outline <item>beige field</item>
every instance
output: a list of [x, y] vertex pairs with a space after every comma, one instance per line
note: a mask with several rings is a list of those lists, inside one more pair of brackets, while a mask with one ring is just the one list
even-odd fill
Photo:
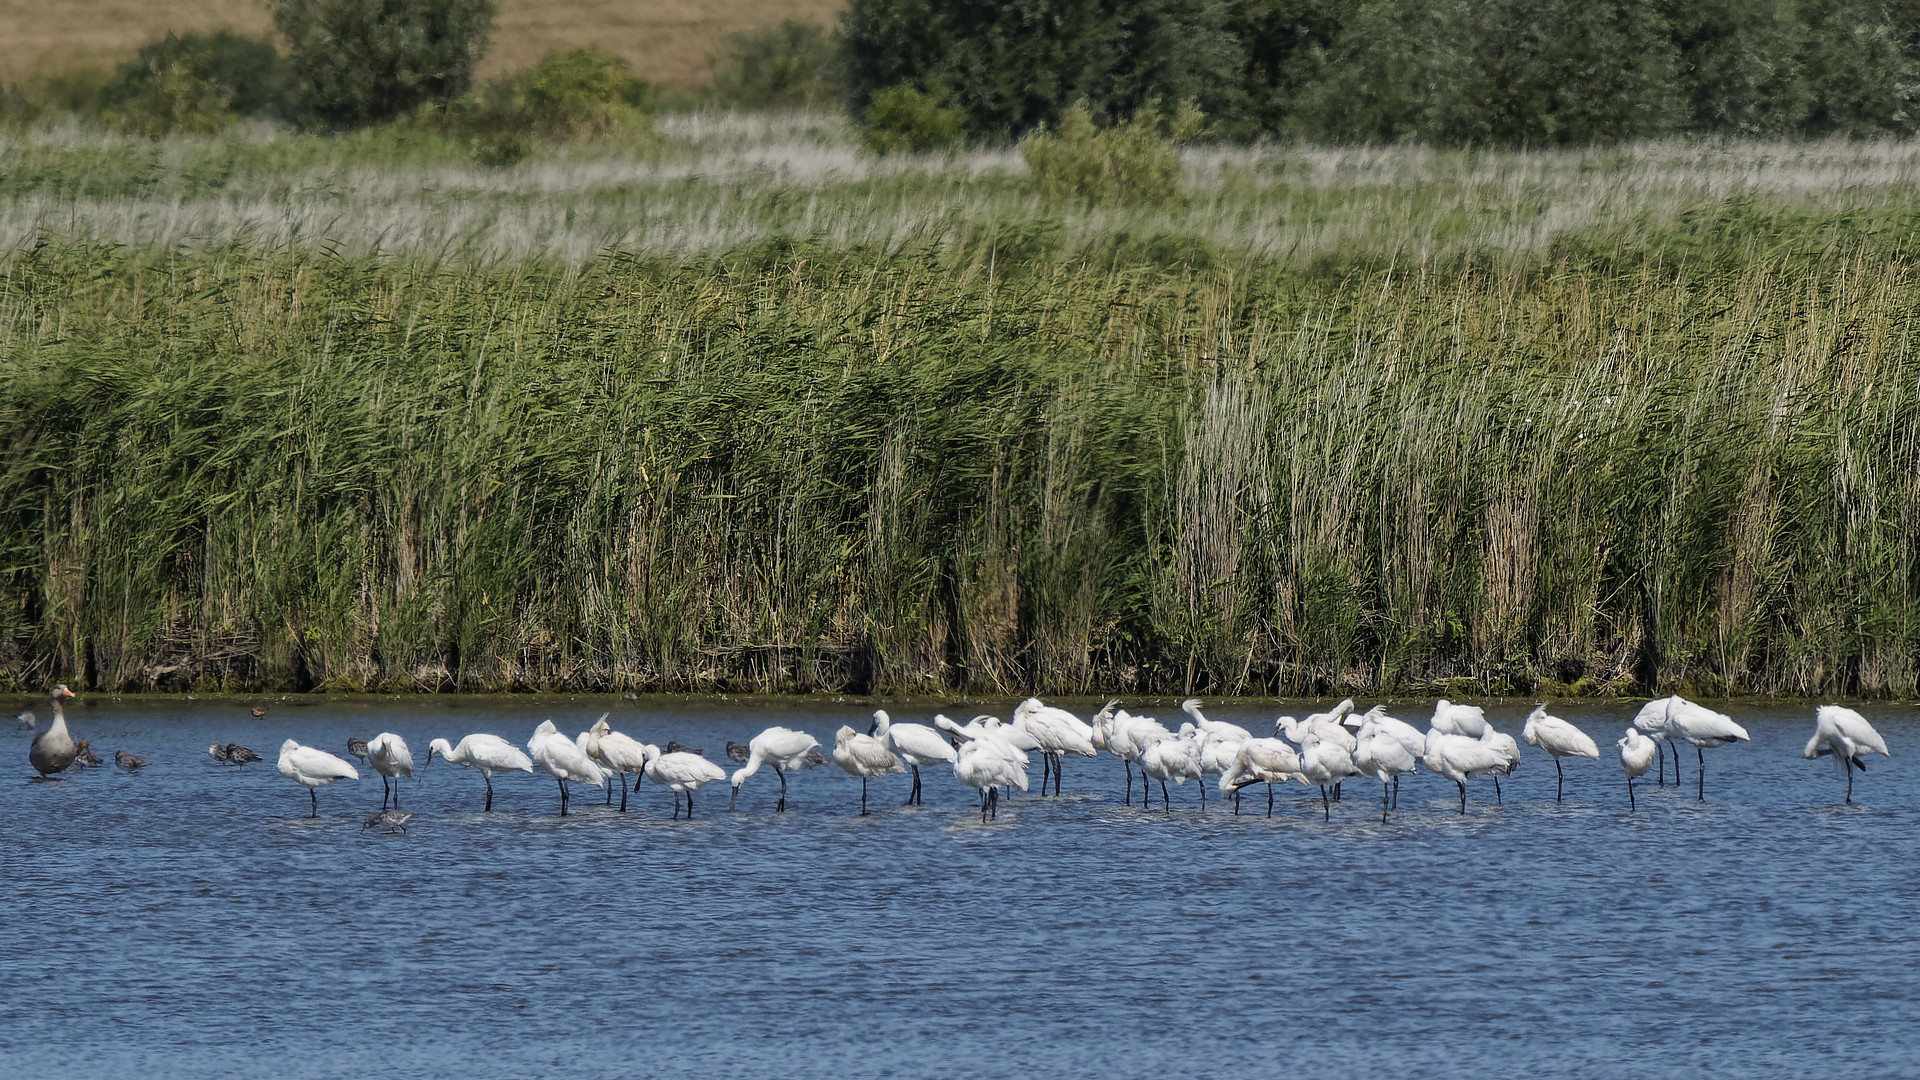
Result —
[[[641, 74], [658, 83], [681, 87], [699, 86], [709, 78], [705, 54], [722, 34], [792, 18], [830, 24], [842, 6], [842, 0], [500, 0], [500, 16], [483, 71], [490, 74], [526, 67], [548, 49], [597, 44], [627, 57]], [[0, 81], [18, 79], [41, 67], [121, 60], [144, 43], [168, 33], [231, 27], [252, 34], [265, 34], [271, 26], [269, 9], [263, 0], [154, 0], [0, 0]]]

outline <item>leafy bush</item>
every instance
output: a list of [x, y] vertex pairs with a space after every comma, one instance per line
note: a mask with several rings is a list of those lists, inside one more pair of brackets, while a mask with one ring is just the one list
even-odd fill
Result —
[[311, 118], [326, 127], [349, 128], [398, 117], [426, 104], [451, 101], [468, 90], [475, 66], [486, 48], [496, 8], [493, 0], [275, 0], [274, 23], [289, 46], [289, 62], [299, 78], [304, 107]]
[[727, 34], [707, 57], [713, 74], [713, 94], [721, 104], [752, 109], [819, 107], [836, 95], [831, 73], [834, 59], [833, 47], [822, 26], [789, 19], [775, 25]]
[[1245, 114], [1244, 70], [1248, 56], [1244, 38], [1234, 30], [1235, 10], [1269, 0], [851, 0], [842, 17], [839, 39], [846, 91], [856, 110], [865, 110], [879, 92], [902, 84], [946, 94], [946, 103], [961, 110], [973, 135], [1016, 135], [1059, 118], [1071, 103], [1084, 99], [1092, 115], [1105, 119], [1127, 117], [1152, 100], [1193, 100], [1211, 116], [1238, 122]]
[[629, 62], [600, 48], [587, 48], [569, 51], [550, 50], [533, 68], [495, 82], [455, 104], [449, 111], [450, 127], [471, 137], [476, 160], [488, 165], [512, 165], [532, 153], [535, 139], [556, 142], [621, 134], [646, 134], [649, 130], [649, 83], [633, 74]]
[[124, 130], [150, 135], [214, 130], [229, 124], [235, 116], [287, 117], [290, 113], [289, 72], [272, 44], [223, 30], [212, 34], [172, 35], [143, 47], [134, 59], [122, 65], [98, 94], [98, 106], [105, 121]]
[[1070, 106], [1055, 129], [1038, 128], [1019, 143], [1037, 193], [1047, 199], [1078, 198], [1093, 202], [1167, 202], [1180, 194], [1180, 164], [1178, 144], [1199, 137], [1205, 119], [1191, 103], [1184, 104], [1170, 122], [1164, 122], [1156, 106], [1151, 103], [1136, 112], [1127, 122], [1102, 129], [1095, 122], [1085, 101]]
[[873, 96], [863, 115], [862, 144], [871, 151], [882, 155], [899, 151], [928, 152], [952, 145], [967, 124], [964, 111], [944, 105], [940, 97], [908, 85], [900, 85], [883, 90]]
[[110, 70], [99, 64], [77, 63], [42, 69], [15, 83], [0, 86], [0, 121], [16, 125], [29, 125], [48, 122], [63, 116], [90, 114], [96, 110], [100, 91], [111, 76]]

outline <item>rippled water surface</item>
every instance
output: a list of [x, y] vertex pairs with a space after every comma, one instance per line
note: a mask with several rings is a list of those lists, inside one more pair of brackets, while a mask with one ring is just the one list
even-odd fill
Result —
[[[1897, 756], [1873, 761], [1846, 807], [1839, 771], [1799, 756], [1812, 725], [1809, 705], [1733, 707], [1754, 743], [1707, 753], [1707, 803], [1696, 802], [1693, 751], [1681, 788], [1644, 785], [1631, 815], [1612, 744], [1634, 708], [1610, 703], [1559, 708], [1603, 745], [1602, 761], [1569, 763], [1567, 802], [1555, 805], [1552, 760], [1528, 747], [1498, 806], [1490, 783], [1474, 784], [1463, 818], [1452, 785], [1426, 773], [1403, 782], [1399, 811], [1383, 826], [1373, 784], [1350, 783], [1329, 824], [1305, 787], [1282, 788], [1270, 821], [1262, 794], [1200, 810], [1194, 785], [1174, 788], [1172, 814], [1119, 805], [1125, 781], [1117, 760], [1069, 760], [1063, 799], [1013, 798], [987, 826], [949, 770], [926, 772], [924, 808], [905, 809], [906, 777], [873, 781], [873, 814], [859, 818], [860, 783], [828, 765], [793, 777], [790, 812], [775, 816], [773, 776], [756, 776], [730, 814], [724, 787], [701, 795], [696, 820], [671, 821], [672, 795], [648, 784], [623, 815], [583, 788], [565, 820], [551, 779], [505, 776], [488, 815], [478, 774], [436, 762], [402, 793], [416, 817], [406, 836], [361, 829], [382, 798], [377, 775], [322, 790], [314, 821], [306, 793], [273, 770], [283, 738], [342, 752], [346, 737], [400, 732], [422, 761], [429, 738], [490, 730], [519, 745], [549, 715], [570, 735], [610, 708], [614, 727], [650, 741], [683, 740], [726, 764], [721, 748], [775, 722], [805, 728], [829, 745], [839, 723], [866, 724], [860, 705], [726, 700], [363, 699], [277, 705], [261, 720], [234, 703], [92, 698], [76, 704], [71, 723], [107, 760], [121, 747], [153, 762], [138, 776], [99, 767], [60, 783], [29, 783], [25, 734], [6, 739], [0, 876], [11, 912], [0, 955], [0, 1073], [16, 1076], [340, 1076], [624, 1075], [801, 1076], [1421, 1074], [1578, 1075], [1915, 1075], [1920, 974], [1914, 864], [1920, 819], [1910, 707], [1865, 708]], [[1297, 706], [1222, 702], [1208, 714], [1258, 728]], [[204, 749], [214, 739], [251, 745], [268, 759], [240, 770], [213, 765]], [[1517, 737], [1524, 707], [1493, 706], [1489, 716]], [[1392, 710], [1421, 723], [1429, 704]]]

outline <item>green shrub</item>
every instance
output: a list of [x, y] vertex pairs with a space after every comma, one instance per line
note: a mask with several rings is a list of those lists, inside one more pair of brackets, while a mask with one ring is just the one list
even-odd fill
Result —
[[961, 110], [944, 105], [940, 96], [903, 84], [876, 93], [864, 111], [861, 142], [868, 150], [881, 155], [902, 151], [927, 152], [951, 146], [966, 125], [966, 116]]
[[268, 116], [282, 118], [290, 116], [289, 73], [273, 45], [224, 30], [211, 34], [172, 35], [143, 47], [134, 59], [122, 65], [97, 95], [101, 115], [111, 126], [147, 135], [215, 130], [230, 123], [235, 116]]
[[0, 86], [0, 120], [18, 125], [44, 123], [63, 116], [92, 114], [97, 108], [100, 91], [112, 75], [102, 64], [77, 63], [52, 67], [35, 72], [19, 82]]
[[531, 69], [496, 81], [449, 109], [450, 126], [470, 136], [476, 161], [493, 166], [512, 165], [531, 154], [536, 140], [558, 142], [615, 135], [649, 135], [649, 83], [633, 74], [628, 61], [596, 47], [567, 51], [551, 50]]
[[750, 109], [822, 107], [836, 96], [832, 78], [833, 48], [824, 29], [818, 25], [789, 19], [775, 25], [727, 34], [707, 57], [713, 76], [713, 95], [720, 104]]
[[323, 126], [344, 129], [396, 118], [425, 104], [450, 102], [468, 90], [475, 66], [485, 51], [496, 8], [493, 0], [275, 0], [274, 24], [289, 46], [289, 63], [298, 77], [306, 116]]
[[1171, 120], [1165, 122], [1152, 102], [1134, 113], [1127, 122], [1102, 129], [1096, 125], [1086, 102], [1077, 102], [1066, 110], [1056, 129], [1039, 128], [1019, 143], [1036, 191], [1047, 199], [1077, 198], [1092, 202], [1168, 202], [1180, 193], [1179, 143], [1198, 138], [1205, 120], [1191, 103], [1184, 104]]

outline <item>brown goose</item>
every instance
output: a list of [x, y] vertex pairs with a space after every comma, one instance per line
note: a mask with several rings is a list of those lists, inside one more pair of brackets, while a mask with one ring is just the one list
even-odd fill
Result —
[[65, 684], [55, 686], [51, 694], [54, 718], [47, 731], [41, 733], [32, 740], [29, 753], [30, 762], [42, 779], [49, 779], [66, 770], [79, 755], [80, 747], [69, 735], [62, 703], [76, 696]]

